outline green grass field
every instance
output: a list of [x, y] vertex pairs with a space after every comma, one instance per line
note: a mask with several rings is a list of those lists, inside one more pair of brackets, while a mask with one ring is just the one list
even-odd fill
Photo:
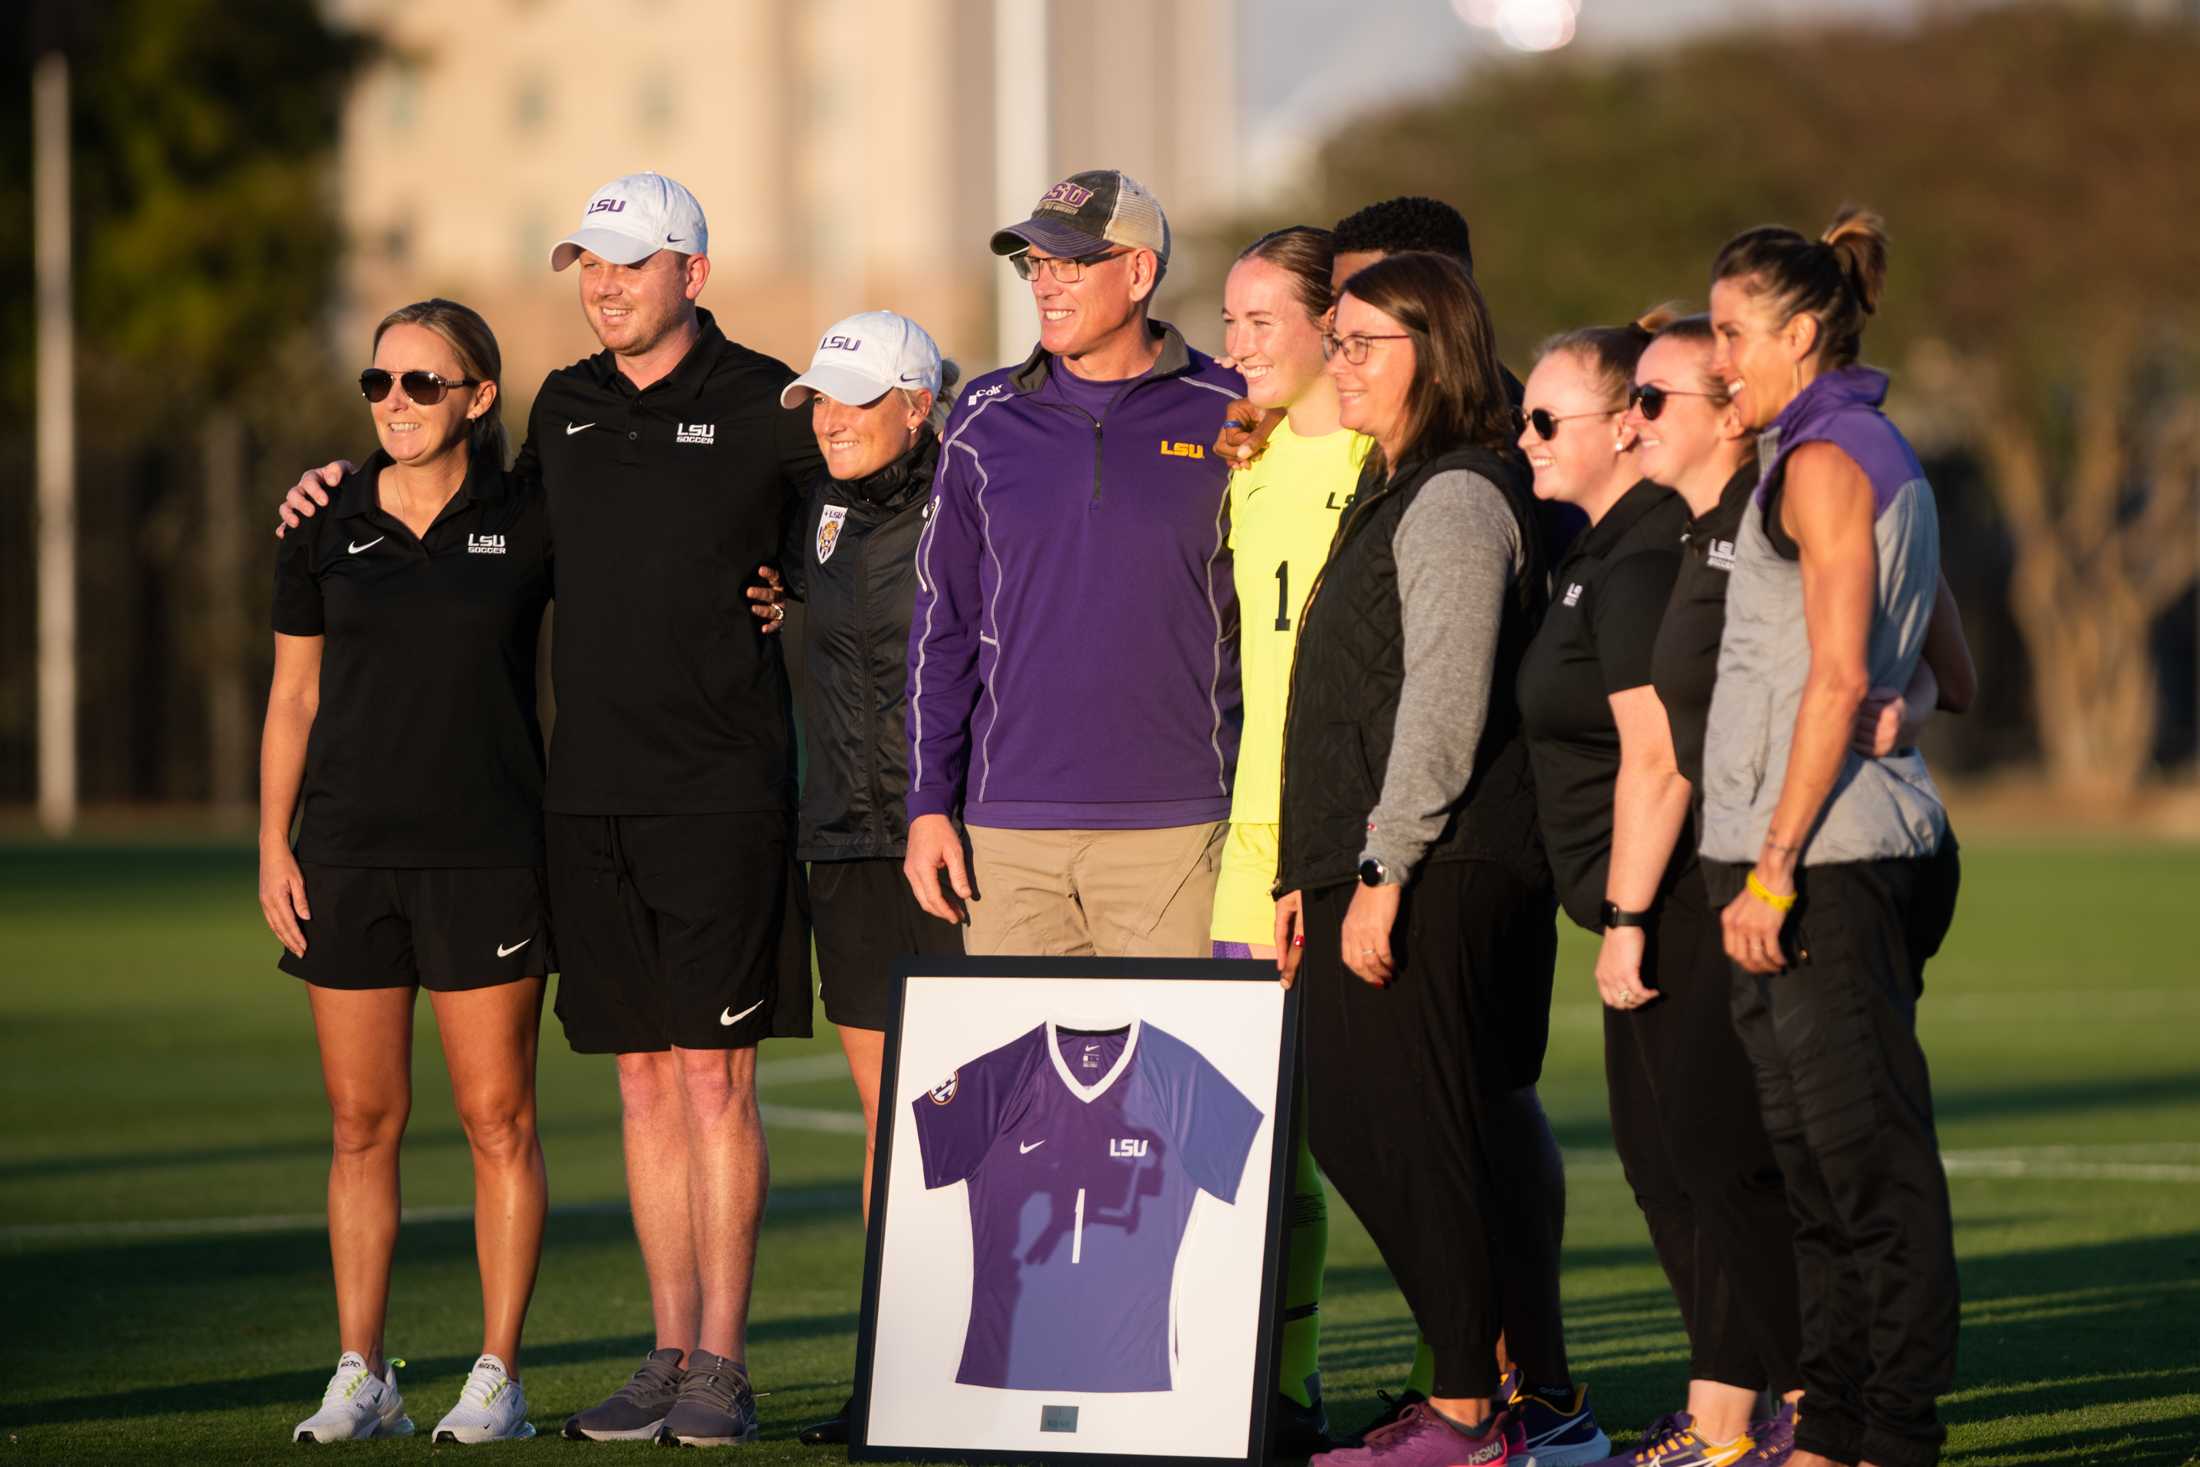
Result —
[[[336, 1350], [322, 1232], [326, 1122], [303, 993], [280, 973], [255, 908], [250, 852], [233, 848], [0, 848], [0, 1461], [292, 1461], [287, 1429], [316, 1404]], [[1946, 1406], [1954, 1463], [2188, 1463], [2200, 1452], [2200, 965], [2187, 920], [2200, 889], [2200, 848], [2096, 845], [1969, 848], [1962, 913], [1923, 1005], [1957, 1216], [1965, 1300], [1960, 1383]], [[775, 1174], [749, 1350], [767, 1430], [753, 1461], [814, 1463], [840, 1454], [792, 1445], [794, 1427], [836, 1406], [849, 1389], [859, 1302], [858, 1137], [847, 1132], [853, 1101], [829, 1037], [765, 1052]], [[523, 1369], [541, 1440], [482, 1452], [596, 1458], [641, 1450], [557, 1442], [557, 1422], [624, 1378], [648, 1343], [646, 1291], [625, 1215], [610, 1064], [567, 1053], [552, 1027], [542, 1064], [542, 1117], [555, 1209]], [[1586, 943], [1568, 940], [1544, 1096], [1569, 1158], [1568, 1329], [1576, 1363], [1615, 1436], [1678, 1404], [1686, 1360], [1678, 1320], [1610, 1151]], [[420, 1437], [352, 1449], [391, 1462], [430, 1455], [426, 1429], [451, 1402], [478, 1345], [466, 1157], [423, 1003], [415, 1109], [406, 1154], [407, 1204], [389, 1331]], [[1335, 1419], [1355, 1424], [1401, 1376], [1413, 1342], [1405, 1312], [1364, 1235], [1334, 1210], [1323, 1359]]]

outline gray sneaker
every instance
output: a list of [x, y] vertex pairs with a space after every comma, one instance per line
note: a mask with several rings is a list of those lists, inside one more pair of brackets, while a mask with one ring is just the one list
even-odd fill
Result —
[[690, 1351], [687, 1371], [657, 1438], [659, 1445], [700, 1447], [734, 1445], [756, 1441], [759, 1434], [758, 1419], [750, 1383], [741, 1365], [703, 1350]]
[[627, 1383], [602, 1402], [566, 1419], [562, 1435], [569, 1440], [615, 1441], [654, 1440], [682, 1386], [681, 1350], [669, 1347], [651, 1352]]

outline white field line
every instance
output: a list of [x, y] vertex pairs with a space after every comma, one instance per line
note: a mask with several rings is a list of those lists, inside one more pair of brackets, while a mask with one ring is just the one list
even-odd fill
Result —
[[[2200, 1184], [2200, 1161], [2139, 1160], [2140, 1156], [2182, 1155], [2200, 1157], [2200, 1142], [2165, 1142], [2117, 1146], [2055, 1145], [1946, 1152], [1941, 1156], [1948, 1175], [1958, 1178], [2109, 1181], [2160, 1184]], [[326, 1215], [319, 1212], [152, 1220], [89, 1220], [81, 1222], [0, 1225], [0, 1245], [247, 1235], [323, 1229]], [[761, 1104], [766, 1124], [776, 1129], [860, 1136], [864, 1128], [859, 1111]], [[1621, 1170], [1615, 1152], [1598, 1149], [1566, 1151], [1563, 1160], [1569, 1175], [1618, 1176]], [[407, 1207], [402, 1218], [414, 1224], [470, 1219], [470, 1205]], [[599, 1201], [553, 1205], [552, 1215], [597, 1215], [625, 1212], [624, 1202]], [[773, 1210], [803, 1210], [835, 1204], [815, 1193], [772, 1202]]]

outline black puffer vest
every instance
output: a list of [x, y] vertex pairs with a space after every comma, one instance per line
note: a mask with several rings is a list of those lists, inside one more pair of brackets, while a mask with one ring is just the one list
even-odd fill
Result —
[[811, 861], [902, 856], [905, 850], [908, 743], [905, 728], [907, 648], [915, 588], [914, 550], [925, 519], [940, 446], [929, 430], [911, 452], [863, 480], [847, 484], [820, 473], [785, 558], [791, 588], [806, 604], [801, 710], [806, 761], [799, 811], [798, 856]]
[[1487, 715], [1469, 782], [1423, 862], [1486, 860], [1505, 864], [1535, 886], [1549, 882], [1515, 692], [1519, 664], [1548, 604], [1548, 568], [1527, 467], [1521, 457], [1464, 446], [1408, 465], [1383, 485], [1374, 485], [1372, 465], [1340, 526], [1304, 613], [1287, 715], [1277, 890], [1317, 889], [1355, 879], [1369, 815], [1376, 807], [1389, 757], [1403, 679], [1403, 629], [1393, 538], [1401, 517], [1430, 478], [1456, 469], [1480, 474], [1499, 489], [1519, 526], [1527, 565], [1511, 591], [1502, 619]]

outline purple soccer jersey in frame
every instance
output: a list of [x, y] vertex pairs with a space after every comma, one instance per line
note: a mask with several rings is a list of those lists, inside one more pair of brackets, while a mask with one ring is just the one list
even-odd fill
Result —
[[1175, 1335], [1171, 1305], [1176, 1262], [1198, 1192], [1232, 1205], [1264, 1113], [1189, 1044], [1140, 1021], [1113, 1030], [1075, 1030], [1049, 1022], [966, 1064], [911, 1105], [928, 1189], [967, 1181], [973, 1244], [973, 1296], [957, 1382], [1001, 1389], [1123, 1392], [1171, 1390]]

